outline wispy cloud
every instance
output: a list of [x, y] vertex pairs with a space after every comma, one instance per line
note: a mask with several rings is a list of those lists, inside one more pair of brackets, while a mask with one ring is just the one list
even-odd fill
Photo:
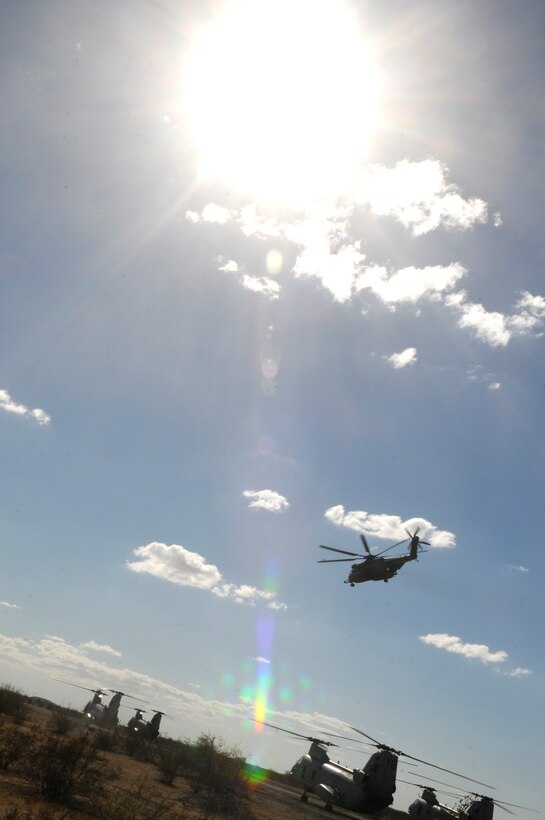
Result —
[[238, 274], [243, 287], [248, 290], [262, 295], [271, 300], [279, 298], [281, 291], [281, 287], [278, 281], [268, 276], [256, 276], [248, 274], [238, 262], [232, 259], [227, 259], [219, 256], [218, 261], [220, 264], [218, 270], [230, 274]]
[[526, 566], [522, 565], [518, 565], [510, 564], [511, 565], [507, 565], [507, 570], [512, 573], [527, 573], [530, 571], [529, 570]]
[[285, 497], [273, 490], [266, 489], [262, 490], [247, 490], [243, 491], [243, 497], [250, 499], [249, 508], [260, 509], [270, 512], [277, 513], [281, 513], [287, 510], [291, 506]]
[[519, 678], [523, 678], [533, 674], [533, 671], [527, 668], [518, 667], [509, 672], [503, 673], [510, 677]]
[[21, 608], [19, 605], [7, 602], [8, 601], [0, 601], [0, 606], [10, 609], [15, 609], [19, 610]]
[[258, 663], [269, 665], [270, 665], [271, 661], [264, 657], [259, 656], [257, 657], [251, 657], [250, 659]]
[[496, 377], [491, 373], [487, 371], [482, 365], [476, 365], [468, 369], [468, 379], [471, 381], [475, 381], [483, 383], [489, 390], [498, 390], [502, 387], [502, 383], [498, 381]]
[[419, 640], [427, 644], [451, 653], [459, 654], [469, 659], [476, 659], [486, 664], [497, 663], [502, 663], [506, 661], [508, 657], [508, 653], [503, 650], [492, 652], [486, 644], [478, 644], [464, 643], [459, 637], [449, 635], [445, 633], [432, 633], [423, 636], [419, 636]]
[[387, 361], [392, 365], [394, 369], [401, 369], [407, 366], [413, 365], [417, 360], [417, 351], [415, 347], [410, 347], [398, 353], [395, 353], [388, 357], [387, 356]]
[[9, 393], [6, 389], [0, 389], [0, 410], [15, 414], [32, 418], [41, 426], [47, 425], [51, 422], [51, 418], [43, 409], [39, 408], [31, 409], [24, 405], [15, 402], [11, 397]]
[[455, 547], [456, 543], [455, 535], [451, 532], [438, 530], [435, 525], [423, 518], [411, 518], [404, 521], [398, 516], [387, 514], [374, 514], [363, 511], [346, 511], [342, 505], [337, 505], [326, 510], [325, 517], [334, 524], [346, 527], [360, 533], [385, 539], [390, 539], [396, 541], [408, 538], [407, 531], [413, 532], [418, 528], [420, 537], [429, 542], [432, 547], [443, 548]]
[[393, 305], [399, 303], [415, 303], [424, 298], [435, 300], [442, 298], [443, 294], [451, 290], [463, 276], [467, 275], [467, 270], [458, 263], [453, 263], [447, 266], [430, 266], [423, 268], [408, 267], [395, 271], [391, 271], [384, 267], [373, 265], [363, 268], [354, 281], [354, 288], [356, 292], [366, 290], [371, 291], [386, 304]]
[[84, 643], [79, 644], [80, 648], [93, 651], [108, 654], [117, 657], [122, 657], [122, 653], [114, 649], [110, 646], [106, 644], [99, 644], [93, 640], [91, 640]]
[[204, 557], [175, 544], [168, 546], [157, 541], [133, 550], [139, 560], [127, 563], [128, 568], [134, 572], [145, 573], [181, 586], [190, 587], [208, 591], [221, 598], [231, 599], [237, 603], [253, 606], [259, 601], [265, 603], [269, 608], [279, 610], [287, 609], [287, 605], [276, 600], [276, 592], [264, 590], [248, 585], [238, 585], [224, 581], [222, 574], [216, 566], [208, 563]]

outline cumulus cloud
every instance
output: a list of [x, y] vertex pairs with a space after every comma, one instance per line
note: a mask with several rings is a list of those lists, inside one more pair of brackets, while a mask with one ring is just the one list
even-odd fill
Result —
[[231, 212], [227, 209], [212, 202], [207, 204], [200, 213], [193, 211], [186, 211], [186, 218], [193, 223], [206, 222], [211, 223], [224, 224], [230, 220], [232, 216]]
[[24, 405], [16, 403], [11, 397], [9, 393], [6, 389], [0, 389], [0, 410], [15, 414], [32, 418], [41, 426], [49, 425], [51, 418], [44, 410], [39, 408], [31, 409]]
[[492, 652], [486, 644], [478, 644], [464, 643], [459, 637], [449, 635], [445, 633], [432, 633], [423, 636], [419, 636], [419, 640], [427, 644], [451, 653], [459, 654], [469, 659], [475, 659], [480, 661], [485, 664], [496, 663], [502, 663], [506, 661], [508, 657], [508, 653], [503, 650]]
[[222, 574], [216, 566], [208, 563], [204, 557], [175, 544], [168, 546], [157, 541], [133, 550], [139, 560], [126, 563], [129, 569], [138, 573], [145, 573], [181, 586], [191, 587], [209, 591], [218, 597], [231, 599], [237, 603], [253, 606], [259, 601], [265, 602], [268, 607], [274, 609], [287, 609], [287, 605], [277, 601], [275, 592], [264, 590], [248, 585], [237, 585], [224, 581]]
[[281, 288], [278, 282], [268, 277], [257, 277], [245, 274], [242, 279], [242, 283], [243, 287], [253, 292], [262, 294], [264, 296], [272, 300], [279, 298]]
[[240, 270], [239, 264], [234, 260], [230, 259], [226, 261], [223, 257], [219, 257], [218, 261], [220, 264], [218, 270], [223, 272], [234, 273], [238, 273]]
[[287, 510], [290, 505], [287, 499], [280, 494], [272, 490], [266, 489], [262, 490], [246, 490], [242, 493], [244, 497], [250, 499], [249, 508], [261, 509], [270, 512], [281, 513]]
[[99, 644], [93, 640], [91, 640], [86, 642], [79, 645], [81, 649], [92, 650], [90, 651], [100, 652], [111, 655], [117, 657], [121, 657], [122, 653], [114, 649], [110, 646], [106, 644]]
[[342, 505], [337, 505], [326, 510], [325, 517], [334, 524], [345, 527], [366, 535], [397, 541], [408, 538], [407, 531], [413, 532], [418, 528], [420, 537], [429, 542], [432, 547], [441, 548], [455, 547], [456, 541], [454, 534], [450, 532], [438, 530], [435, 525], [425, 519], [416, 517], [403, 521], [399, 516], [386, 514], [374, 514], [363, 511], [346, 511]]
[[355, 202], [367, 205], [376, 216], [393, 216], [415, 235], [421, 235], [441, 227], [466, 230], [478, 223], [485, 223], [488, 219], [487, 204], [479, 198], [464, 199], [456, 186], [448, 182], [448, 170], [444, 164], [436, 160], [429, 159], [419, 162], [401, 161], [395, 167], [371, 166], [362, 176]]
[[513, 337], [528, 335], [542, 335], [542, 330], [545, 319], [545, 298], [523, 291], [515, 306], [516, 312], [511, 315], [504, 314], [497, 311], [487, 311], [481, 304], [469, 302], [466, 291], [459, 292], [447, 295], [444, 303], [458, 314], [458, 327], [472, 329], [478, 338], [492, 347], [505, 347]]
[[423, 268], [408, 267], [392, 272], [383, 267], [377, 266], [369, 266], [362, 270], [355, 279], [354, 287], [356, 291], [369, 290], [387, 304], [406, 302], [414, 303], [423, 298], [428, 298], [434, 300], [441, 298], [446, 291], [450, 291], [467, 272], [465, 268], [457, 262], [447, 266], [430, 266]]
[[413, 364], [417, 362], [417, 350], [413, 346], [398, 353], [394, 353], [389, 357], [387, 357], [387, 361], [396, 369], [400, 369]]
[[0, 606], [10, 609], [18, 609], [22, 608], [19, 605], [7, 602], [8, 601], [0, 601]]

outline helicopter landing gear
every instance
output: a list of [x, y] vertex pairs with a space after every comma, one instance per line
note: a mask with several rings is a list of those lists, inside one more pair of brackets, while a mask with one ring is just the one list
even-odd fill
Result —
[[352, 587], [356, 586], [355, 585], [355, 584], [351, 582], [350, 585]]
[[308, 796], [306, 792], [303, 792], [303, 793], [300, 798], [301, 801], [305, 803], [309, 802], [308, 801]]
[[390, 579], [383, 579], [385, 583], [388, 583], [388, 580]]

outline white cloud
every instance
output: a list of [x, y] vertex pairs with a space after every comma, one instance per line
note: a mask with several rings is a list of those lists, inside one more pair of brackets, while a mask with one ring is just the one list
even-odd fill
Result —
[[269, 665], [270, 665], [271, 661], [264, 657], [260, 656], [256, 657], [249, 658], [257, 663], [259, 663]]
[[286, 610], [288, 606], [276, 600], [276, 593], [247, 585], [237, 585], [225, 582], [221, 573], [215, 565], [208, 564], [203, 556], [175, 544], [170, 546], [157, 542], [136, 548], [133, 553], [141, 560], [127, 563], [128, 568], [135, 572], [148, 574], [175, 584], [209, 591], [219, 597], [233, 600], [237, 603], [253, 606], [259, 601], [264, 601], [270, 609]]
[[218, 260], [220, 263], [219, 271], [231, 273], [236, 273], [240, 272], [240, 268], [238, 264], [235, 260], [226, 260], [225, 261], [223, 257], [219, 257]]
[[249, 508], [261, 509], [269, 512], [280, 513], [286, 511], [290, 506], [288, 500], [280, 494], [272, 490], [266, 489], [262, 490], [246, 490], [242, 492], [244, 497], [250, 499]]
[[526, 567], [522, 565], [508, 565], [507, 568], [510, 572], [524, 573], [528, 573], [529, 569]]
[[413, 347], [409, 347], [399, 353], [392, 354], [389, 358], [388, 356], [386, 361], [390, 362], [395, 369], [400, 369], [413, 364], [417, 362], [417, 350]]
[[529, 675], [533, 674], [532, 670], [527, 668], [517, 667], [510, 672], [505, 674], [510, 677], [520, 678], [529, 676]]
[[0, 606], [11, 609], [19, 609], [22, 608], [18, 605], [4, 601], [0, 601]]
[[279, 298], [281, 288], [278, 282], [268, 277], [257, 277], [245, 274], [242, 280], [243, 287], [254, 292], [261, 294], [272, 300]]
[[324, 516], [333, 523], [367, 535], [396, 541], [408, 538], [407, 531], [413, 532], [418, 528], [420, 537], [424, 540], [429, 542], [432, 547], [441, 548], [449, 548], [456, 546], [456, 539], [452, 532], [438, 530], [435, 525], [425, 519], [416, 517], [403, 521], [399, 516], [386, 514], [373, 514], [363, 511], [346, 511], [341, 504], [327, 509]]
[[117, 657], [122, 657], [122, 653], [114, 649], [110, 646], [106, 644], [99, 644], [93, 640], [91, 640], [86, 642], [79, 645], [80, 648], [89, 650], [97, 652], [101, 652], [107, 654]]
[[51, 417], [43, 410], [39, 408], [31, 409], [24, 405], [14, 402], [9, 393], [6, 389], [0, 389], [0, 409], [13, 414], [30, 417], [37, 421], [37, 422], [41, 427], [50, 423]]
[[228, 209], [211, 202], [204, 207], [200, 213], [193, 211], [186, 211], [186, 218], [193, 223], [206, 222], [211, 223], [224, 224], [232, 218], [232, 214]]
[[401, 161], [393, 168], [372, 165], [362, 176], [355, 202], [368, 205], [374, 214], [380, 216], [393, 216], [415, 235], [422, 235], [442, 226], [467, 230], [477, 223], [485, 223], [488, 219], [487, 205], [482, 199], [464, 199], [456, 186], [448, 182], [448, 169], [439, 161], [430, 159], [419, 162]]
[[542, 328], [545, 322], [545, 298], [523, 291], [515, 306], [518, 312], [511, 315], [507, 315], [496, 311], [488, 311], [480, 304], [469, 302], [465, 290], [445, 297], [445, 304], [459, 313], [458, 327], [472, 329], [477, 337], [493, 347], [506, 346], [513, 337], [532, 334], [537, 335], [542, 335]]
[[468, 379], [471, 381], [476, 381], [484, 383], [489, 390], [498, 390], [502, 387], [502, 383], [496, 380], [494, 375], [491, 373], [486, 371], [484, 367], [479, 364], [468, 369]]
[[508, 657], [508, 653], [503, 650], [492, 652], [487, 645], [464, 643], [458, 636], [451, 636], [445, 633], [427, 634], [419, 637], [419, 640], [427, 644], [451, 653], [459, 654], [469, 659], [476, 659], [486, 664], [493, 663], [502, 663], [506, 661]]
[[468, 271], [457, 262], [447, 266], [430, 266], [423, 268], [408, 267], [395, 272], [389, 272], [386, 268], [377, 266], [370, 266], [364, 269], [357, 277], [355, 281], [355, 290], [360, 291], [366, 289], [370, 290], [383, 301], [388, 304], [403, 302], [415, 302], [424, 297], [435, 299], [441, 298], [443, 293], [450, 290]]

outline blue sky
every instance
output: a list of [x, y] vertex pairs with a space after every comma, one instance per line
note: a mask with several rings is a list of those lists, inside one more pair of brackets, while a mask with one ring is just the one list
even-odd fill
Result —
[[[78, 707], [86, 697], [50, 677], [129, 691], [179, 719], [164, 724], [173, 737], [216, 731], [261, 764], [285, 771], [305, 748], [271, 732], [255, 733], [242, 718], [264, 708], [271, 721], [312, 733], [349, 723], [406, 752], [500, 786], [498, 798], [538, 807], [544, 721], [542, 505], [545, 295], [543, 230], [543, 11], [541, 3], [390, 2], [192, 3], [35, 3], [28, 0], [9, 9], [0, 36], [2, 127], [0, 436], [2, 444], [0, 635], [3, 680]], [[432, 547], [388, 584], [343, 585], [350, 564], [318, 565], [320, 543], [358, 552], [360, 531], [378, 551], [418, 524]], [[416, 790], [399, 785], [395, 805], [405, 809]], [[342, 759], [359, 766], [367, 759], [345, 750]]]

